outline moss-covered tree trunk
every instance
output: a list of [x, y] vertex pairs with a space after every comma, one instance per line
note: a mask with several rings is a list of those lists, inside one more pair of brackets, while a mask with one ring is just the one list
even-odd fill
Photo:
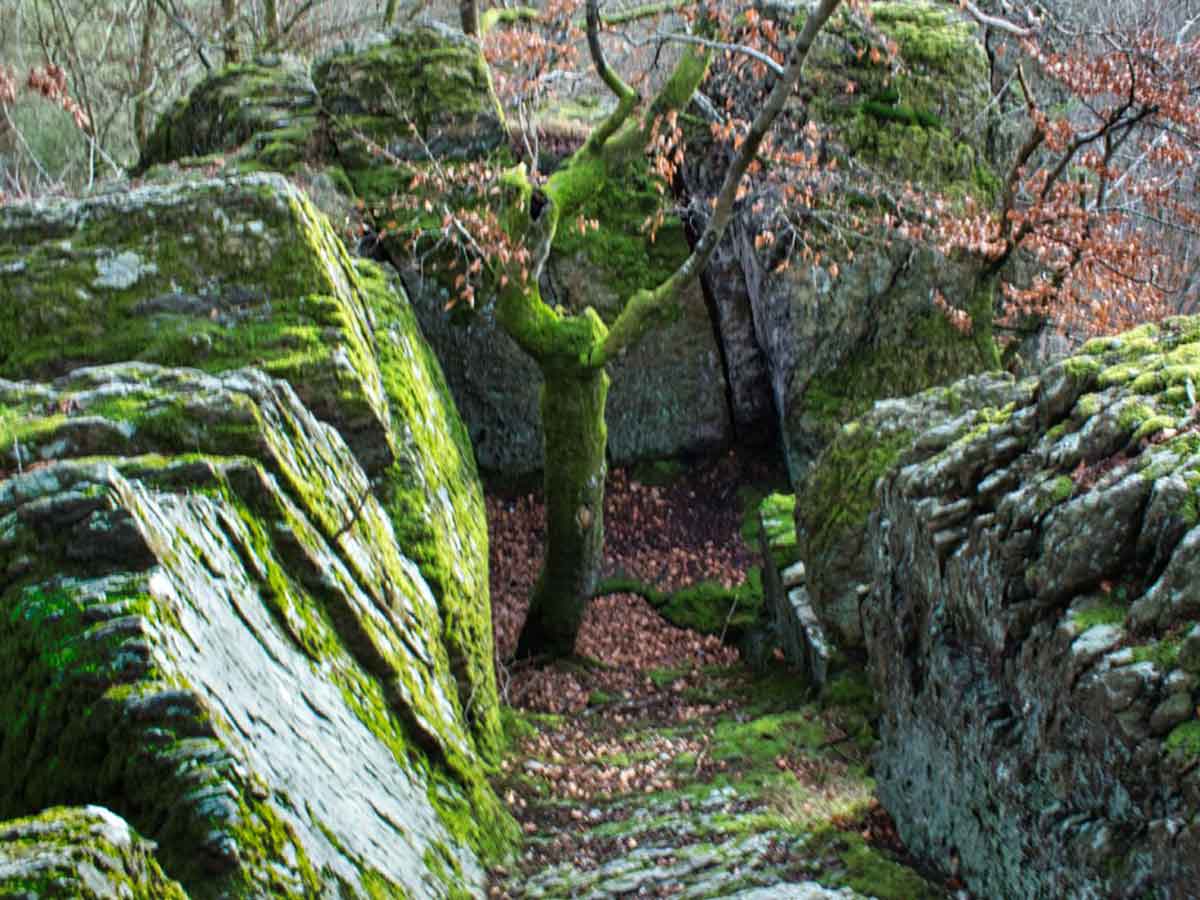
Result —
[[530, 611], [517, 648], [520, 656], [544, 653], [556, 658], [571, 654], [587, 603], [596, 588], [603, 549], [603, 506], [606, 471], [606, 441], [605, 405], [609, 380], [603, 369], [575, 367], [568, 371], [547, 367], [540, 405], [544, 427], [544, 487], [547, 535], [545, 563], [532, 597]]

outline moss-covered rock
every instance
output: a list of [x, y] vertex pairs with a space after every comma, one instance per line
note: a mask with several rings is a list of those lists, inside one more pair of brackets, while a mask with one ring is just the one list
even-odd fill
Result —
[[0, 210], [0, 378], [51, 378], [81, 365], [136, 360], [216, 371], [250, 364], [290, 382], [315, 414], [337, 426], [368, 472], [379, 472], [395, 458], [389, 408], [377, 360], [369, 312], [350, 257], [326, 221], [297, 189], [276, 175], [148, 187], [77, 201], [9, 205]]
[[[404, 293], [373, 264], [352, 259], [326, 220], [297, 188], [276, 175], [158, 186], [76, 202], [7, 206], [0, 215], [0, 378], [46, 378], [82, 365], [132, 360], [193, 367], [212, 372], [250, 365], [289, 382], [316, 416], [334, 425], [378, 484], [397, 533], [402, 535], [438, 597], [464, 701], [469, 698], [475, 734], [489, 758], [495, 757], [499, 733], [486, 576], [487, 554], [482, 496], [468, 439], [438, 364], [421, 337]], [[190, 433], [186, 421], [178, 426], [181, 436]]]
[[[440, 370], [399, 287], [372, 263], [354, 261], [301, 193], [274, 175], [139, 190], [75, 203], [4, 208], [0, 378], [57, 379], [52, 385], [6, 382], [0, 429], [8, 513], [0, 530], [8, 640], [15, 643], [11, 721], [30, 725], [6, 732], [3, 771], [19, 772], [0, 814], [28, 814], [52, 803], [104, 802], [161, 843], [164, 866], [192, 888], [211, 860], [233, 893], [298, 892], [345, 881], [360, 894], [401, 883], [418, 896], [477, 873], [476, 856], [501, 853], [512, 833], [483, 776], [499, 754], [500, 736], [487, 585], [487, 548], [481, 491], [467, 438]], [[412, 853], [377, 862], [377, 847], [394, 845], [396, 836], [345, 837], [364, 797], [378, 793], [372, 824], [413, 811]], [[288, 756], [288, 736], [332, 729], [348, 735], [303, 777], [274, 758]], [[211, 761], [214, 793], [174, 772], [174, 743], [156, 744], [162, 716], [185, 716], [170, 741], [206, 738], [178, 759]], [[242, 742], [267, 726], [273, 695], [294, 696], [287, 680], [314, 682], [304, 703], [284, 703], [273, 751], [246, 761]], [[222, 786], [235, 759], [293, 797], [281, 806], [261, 802], [254, 778]], [[258, 671], [238, 669], [200, 622], [219, 620]], [[157, 631], [180, 627], [179, 603], [195, 603], [193, 626], [159, 653]], [[337, 761], [362, 756], [386, 783], [365, 787]], [[109, 656], [123, 660], [138, 688], [103, 674]], [[321, 776], [340, 797], [323, 810], [310, 805]], [[83, 636], [113, 620], [114, 643], [92, 647]], [[148, 737], [127, 704], [147, 702]], [[50, 538], [81, 517], [87, 521], [74, 539]], [[200, 685], [196, 666], [232, 674]], [[81, 667], [55, 674], [78, 657], [69, 647], [88, 645]], [[154, 797], [131, 790], [143, 778]], [[154, 573], [177, 579], [168, 591]], [[291, 875], [271, 874], [281, 859]]]
[[844, 426], [807, 471], [798, 488], [795, 505], [797, 554], [805, 562], [808, 589], [814, 612], [837, 651], [861, 662], [864, 648], [861, 606], [871, 581], [868, 536], [869, 515], [876, 505], [875, 483], [903, 460], [916, 443], [930, 440], [930, 435], [956, 439], [966, 434], [984, 433], [1007, 417], [1003, 410], [1019, 399], [1027, 399], [1033, 388], [1031, 383], [1017, 384], [1007, 374], [970, 377], [944, 388], [933, 388], [911, 397], [877, 402], [865, 415]]
[[323, 129], [317, 93], [305, 62], [290, 56], [266, 56], [248, 63], [229, 65], [201, 83], [189, 96], [180, 99], [161, 117], [143, 148], [134, 174], [143, 174], [155, 165], [240, 150], [257, 165], [276, 171], [287, 171], [304, 160], [318, 158], [323, 152]]
[[954, 846], [961, 859], [960, 874], [972, 892], [987, 896], [1056, 895], [1065, 883], [1081, 894], [1121, 898], [1186, 895], [1200, 879], [1200, 775], [1196, 763], [1200, 683], [1194, 670], [1195, 622], [1200, 613], [1200, 515], [1200, 432], [1193, 363], [1200, 352], [1200, 320], [1181, 318], [1092, 342], [1033, 381], [1016, 385], [1009, 405], [981, 410], [972, 400], [959, 418], [920, 433], [877, 484], [863, 541], [868, 561], [868, 592], [860, 604], [863, 640], [883, 712], [877, 768], [881, 795], [908, 849], [936, 860]]
[[[464, 161], [484, 158], [508, 144], [504, 117], [491, 85], [490, 74], [477, 42], [459, 32], [432, 21], [394, 30], [371, 40], [342, 47], [318, 61], [312, 72], [330, 128], [334, 151], [360, 197], [369, 203], [385, 202], [394, 191], [408, 191], [411, 172], [395, 161], [425, 164], [431, 155], [440, 160]], [[381, 157], [378, 149], [385, 150], [391, 161]]]
[[0, 823], [0, 892], [3, 896], [52, 900], [187, 900], [182, 888], [164, 875], [154, 857], [155, 846], [138, 835], [122, 819], [100, 806], [49, 809], [37, 816]]
[[500, 852], [511, 835], [507, 817], [487, 784], [459, 699], [436, 599], [417, 567], [400, 550], [389, 516], [339, 433], [311, 416], [288, 385], [247, 369], [220, 376], [134, 363], [80, 369], [49, 386], [0, 381], [7, 411], [3, 444], [23, 462], [0, 487], [0, 564], [8, 575], [2, 597], [3, 720], [0, 815], [21, 815], [55, 804], [102, 803], [159, 843], [158, 861], [196, 897], [317, 894], [324, 885], [366, 897], [383, 887], [420, 896], [447, 896], [458, 882], [479, 883], [478, 856]]
[[[800, 225], [824, 264], [815, 267], [798, 259], [782, 270], [779, 247], [757, 245], [756, 237], [775, 228], [782, 197], [765, 197], [763, 204], [740, 211], [707, 273], [717, 305], [725, 356], [737, 364], [731, 387], [739, 420], [751, 414], [749, 404], [765, 371], [793, 482], [797, 487], [806, 468], [843, 425], [883, 398], [906, 395], [996, 365], [990, 335], [991, 297], [975, 297], [975, 266], [953, 264], [931, 250], [893, 239], [873, 241], [826, 231], [820, 215], [804, 217]], [[839, 157], [839, 199], [859, 198], [865, 223], [876, 207], [876, 173], [950, 199], [970, 196], [987, 203], [995, 186], [980, 148], [970, 141], [988, 101], [987, 61], [973, 27], [946, 6], [927, 2], [872, 3], [876, 35], [869, 36], [853, 13], [836, 15], [820, 37], [806, 66], [804, 100], [785, 112], [775, 134], [783, 146], [807, 152], [796, 140], [809, 118], [822, 126], [827, 137], [821, 151]], [[724, 171], [703, 152], [692, 152], [686, 175], [694, 195], [714, 194]], [[966, 336], [953, 329], [932, 301], [938, 292], [973, 313], [978, 333]], [[896, 42], [895, 60], [869, 53], [883, 38]], [[795, 7], [780, 3], [772, 14], [781, 15]], [[720, 81], [710, 100], [721, 106]], [[840, 274], [831, 278], [828, 264], [835, 263]]]

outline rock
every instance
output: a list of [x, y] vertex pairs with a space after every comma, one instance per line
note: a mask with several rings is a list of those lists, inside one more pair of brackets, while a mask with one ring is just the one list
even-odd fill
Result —
[[[5, 206], [0, 212], [0, 340], [0, 377], [37, 379], [56, 376], [77, 366], [132, 360], [190, 366], [213, 372], [250, 365], [289, 382], [315, 416], [335, 426], [378, 488], [393, 525], [436, 594], [462, 698], [483, 752], [494, 759], [502, 743], [493, 670], [484, 503], [469, 442], [436, 359], [421, 337], [413, 312], [397, 283], [371, 263], [352, 259], [325, 219], [293, 185], [273, 174], [143, 188], [79, 201]], [[193, 420], [170, 424], [180, 440], [223, 423]], [[101, 440], [100, 431], [88, 429], [87, 440]]]
[[320, 155], [323, 132], [319, 99], [306, 63], [292, 56], [278, 55], [260, 57], [251, 62], [227, 66], [178, 101], [160, 118], [141, 151], [139, 162], [132, 173], [139, 177], [154, 165], [242, 150], [261, 165], [277, 171], [287, 171], [297, 163]]
[[807, 682], [820, 688], [825, 686], [834, 668], [840, 664], [813, 609], [807, 585], [805, 564], [796, 558], [795, 501], [794, 496], [774, 494], [764, 499], [759, 508], [758, 519], [764, 571], [763, 585], [764, 591], [765, 636], [771, 649], [778, 648], [787, 662], [799, 668]]
[[0, 585], [4, 731], [0, 746], [0, 817], [23, 816], [60, 803], [100, 802], [159, 844], [158, 861], [188, 889], [239, 897], [338, 891], [361, 897], [381, 890], [436, 897], [483, 881], [480, 860], [503, 854], [514, 828], [483, 776], [502, 746], [492, 657], [482, 496], [464, 427], [402, 291], [373, 263], [354, 261], [302, 194], [274, 175], [142, 189], [78, 202], [5, 207], [0, 216], [4, 265], [0, 281]]
[[154, 857], [155, 845], [139, 837], [124, 820], [100, 806], [54, 808], [32, 817], [0, 823], [0, 894], [6, 897], [93, 900], [187, 900], [181, 886], [164, 875]]
[[[912, 397], [880, 401], [858, 420], [845, 426], [816, 460], [801, 483], [794, 502], [797, 551], [806, 564], [808, 594], [815, 614], [838, 651], [862, 658], [864, 646], [861, 607], [871, 581], [868, 517], [875, 504], [875, 482], [894, 467], [930, 456], [975, 431], [995, 432], [997, 442], [1001, 441], [1009, 404], [1032, 395], [1033, 382], [1017, 383], [1008, 375], [972, 376], [945, 388], [933, 388]], [[954, 535], [966, 512], [949, 503], [930, 513], [942, 536]]]
[[[909, 850], [933, 862], [957, 853], [966, 886], [981, 896], [1052, 896], [1068, 885], [1081, 897], [1186, 896], [1200, 879], [1196, 759], [1200, 749], [1196, 678], [1178, 667], [1190, 664], [1198, 584], [1200, 425], [1189, 387], [1200, 375], [1200, 319], [1180, 318], [1091, 342], [1032, 382], [1012, 384], [1007, 405], [985, 409], [971, 402], [960, 419], [917, 436], [881, 474], [863, 537], [870, 589], [860, 607], [870, 672], [883, 712], [876, 768], [880, 794]], [[811, 590], [820, 563], [807, 559]], [[928, 423], [907, 413], [917, 430]]]
[[322, 217], [292, 185], [276, 175], [254, 175], [235, 180], [211, 180], [113, 193], [79, 201], [6, 205], [0, 212], [0, 309], [0, 378], [51, 378], [81, 365], [136, 360], [172, 365], [185, 364], [210, 371], [251, 364], [292, 383], [315, 414], [337, 426], [370, 473], [386, 468], [394, 458], [389, 408], [373, 349], [369, 312], [354, 275], [354, 263]]
[[408, 191], [412, 170], [380, 158], [380, 148], [398, 162], [424, 164], [432, 157], [455, 162], [485, 158], [509, 142], [504, 117], [491, 86], [490, 75], [477, 41], [434, 21], [421, 21], [360, 42], [346, 45], [321, 58], [313, 68], [313, 77], [329, 127], [334, 156], [345, 170], [357, 194], [369, 203], [384, 203], [394, 191]]
[[[187, 888], [243, 896], [297, 894], [336, 884], [360, 897], [386, 884], [419, 896], [445, 896], [437, 875], [481, 884], [477, 853], [503, 837], [506, 818], [490, 791], [461, 706], [434, 594], [398, 544], [388, 515], [339, 432], [311, 416], [288, 385], [250, 369], [219, 375], [132, 363], [81, 369], [45, 386], [0, 381], [5, 407], [20, 417], [11, 437], [31, 462], [0, 484], [0, 571], [24, 548], [39, 548], [34, 565], [4, 587], [3, 717], [14, 726], [0, 739], [0, 815], [16, 815], [83, 797], [109, 807], [160, 844], [159, 862]], [[431, 855], [447, 868], [430, 869]]]
[[[973, 308], [975, 269], [895, 240], [882, 249], [863, 241], [848, 255], [833, 241], [813, 248], [841, 270], [836, 278], [797, 259], [784, 270], [777, 247], [756, 245], [755, 238], [774, 227], [774, 218], [786, 198], [772, 195], [739, 211], [705, 275], [717, 307], [720, 338], [728, 365], [735, 420], [740, 423], [776, 410], [792, 483], [798, 487], [805, 469], [842, 426], [880, 399], [906, 395], [996, 364], [988, 334], [962, 335], [932, 303], [938, 292], [963, 308]], [[835, 17], [820, 37], [806, 66], [805, 102], [776, 126], [777, 140], [801, 133], [808, 117], [827, 126], [833, 139], [823, 149], [851, 162], [842, 169], [848, 173], [860, 166], [887, 172], [920, 188], [985, 197], [995, 185], [981, 151], [957, 138], [988, 104], [987, 63], [972, 26], [946, 9], [924, 3], [873, 3], [876, 27], [896, 43], [905, 73], [894, 81], [891, 68], [845, 50], [864, 41], [850, 17]], [[690, 150], [684, 172], [689, 191], [699, 199], [715, 196], [724, 173], [723, 156], [714, 150]], [[796, 4], [777, 4], [763, 11], [778, 18], [795, 16]], [[712, 78], [706, 87], [710, 101], [721, 107], [720, 82]], [[689, 138], [704, 143], [706, 128]], [[770, 399], [760, 392], [769, 385]]]

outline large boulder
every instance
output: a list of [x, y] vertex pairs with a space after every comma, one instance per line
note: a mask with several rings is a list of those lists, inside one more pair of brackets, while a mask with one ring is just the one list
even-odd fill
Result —
[[[760, 203], [746, 204], [733, 221], [704, 277], [716, 302], [722, 351], [729, 362], [733, 416], [741, 423], [773, 411], [778, 419], [787, 462], [794, 485], [839, 428], [882, 398], [907, 395], [995, 364], [990, 337], [990, 304], [973, 299], [977, 270], [971, 263], [954, 264], [928, 248], [887, 237], [884, 241], [829, 230], [827, 241], [815, 240], [813, 250], [825, 260], [820, 267], [798, 259], [782, 268], [779, 247], [756, 243], [759, 234], [777, 228], [776, 216], [790, 201], [767, 193]], [[806, 67], [804, 98], [785, 111], [774, 133], [782, 148], [802, 150], [805, 121], [820, 123], [829, 141], [821, 149], [840, 158], [841, 194], [861, 194], [864, 222], [869, 222], [876, 174], [951, 198], [974, 197], [986, 201], [995, 184], [982, 151], [966, 137], [977, 133], [988, 103], [987, 60], [973, 26], [945, 6], [926, 2], [872, 3], [875, 29], [897, 46], [896, 60], [873, 61], [868, 36], [852, 13], [839, 13], [819, 37]], [[685, 173], [690, 191], [698, 197], [714, 196], [724, 174], [725, 155], [711, 151], [690, 153]], [[954, 329], [933, 302], [939, 293], [961, 306], [974, 306], [979, 333], [967, 336]], [[745, 89], [721, 72], [705, 89], [714, 107], [721, 108], [725, 92]], [[762, 4], [764, 16], [795, 16], [797, 3]], [[801, 224], [810, 237], [824, 227], [819, 210]], [[836, 262], [840, 274], [830, 278], [829, 262]]]
[[861, 605], [862, 634], [883, 713], [876, 769], [880, 794], [909, 850], [945, 865], [950, 860], [973, 892], [983, 896], [1188, 897], [1200, 881], [1200, 633], [1200, 406], [1200, 320], [1184, 318], [1087, 343], [1081, 354], [1054, 365], [1035, 381], [1016, 385], [1007, 403], [924, 433], [882, 474], [865, 538], [870, 564], [870, 592]]
[[1019, 398], [1028, 398], [1033, 383], [1017, 383], [1007, 374], [986, 374], [968, 377], [945, 387], [932, 388], [910, 397], [881, 400], [859, 418], [844, 426], [810, 466], [797, 491], [794, 512], [798, 555], [806, 564], [808, 593], [814, 613], [833, 644], [835, 656], [861, 663], [865, 657], [862, 604], [869, 594], [872, 576], [868, 524], [875, 502], [875, 484], [915, 443], [937, 440], [944, 434], [956, 435], [986, 424], [993, 409], [1002, 409]]
[[437, 362], [422, 339], [407, 299], [377, 266], [351, 257], [326, 220], [299, 190], [278, 176], [264, 174], [150, 187], [73, 202], [7, 206], [0, 213], [0, 378], [45, 379], [84, 365], [134, 360], [219, 371], [251, 364], [290, 383], [313, 414], [335, 426], [377, 485], [389, 514], [437, 594], [464, 701], [468, 699], [476, 735], [489, 756], [498, 752], [500, 733], [493, 668], [487, 577], [486, 527], [481, 490], [469, 442]]
[[157, 861], [192, 894], [233, 896], [316, 894], [443, 896], [483, 883], [480, 860], [501, 852], [512, 834], [510, 821], [484, 779], [500, 745], [487, 586], [487, 549], [480, 488], [461, 421], [403, 295], [377, 266], [353, 261], [303, 195], [274, 175], [143, 190], [76, 203], [6, 208], [0, 218], [1, 395], [0, 586], [4, 733], [0, 738], [0, 817], [25, 816], [55, 805], [103, 804], [159, 845]]
[[[296, 115], [308, 115], [313, 97], [319, 108], [320, 136], [305, 142], [305, 160], [361, 199], [368, 215], [382, 232], [396, 216], [392, 195], [409, 191], [413, 176], [435, 157], [444, 168], [473, 163], [508, 164], [508, 134], [478, 43], [436, 23], [422, 22], [340, 48], [313, 65], [312, 94], [289, 58], [271, 58], [228, 69], [198, 87], [165, 118], [143, 152], [140, 169], [204, 154], [223, 154], [192, 162], [243, 169], [267, 168], [294, 172], [296, 157], [280, 150], [297, 134]], [[728, 442], [733, 435], [724, 366], [704, 293], [698, 284], [686, 290], [666, 326], [614, 364], [608, 405], [610, 454], [618, 461], [708, 450]], [[542, 436], [538, 410], [541, 377], [536, 367], [496, 324], [486, 307], [468, 315], [446, 311], [453, 279], [436, 265], [417, 271], [399, 241], [384, 241], [377, 251], [389, 255], [401, 268], [422, 328], [441, 362], [482, 466], [505, 475], [525, 475], [541, 467]], [[596, 232], [562, 228], [543, 287], [551, 302], [575, 309], [589, 304], [610, 321], [631, 289], [661, 279], [687, 256], [688, 244], [682, 223], [670, 217], [653, 237], [643, 227], [658, 211], [662, 202], [640, 173], [632, 172], [629, 182], [599, 193], [584, 214], [601, 225]], [[283, 115], [281, 98], [292, 100], [296, 113]], [[278, 112], [279, 132], [270, 129], [270, 112]], [[235, 153], [230, 133], [246, 142]], [[440, 219], [416, 224], [434, 227]]]
[[135, 175], [143, 174], [155, 164], [246, 149], [264, 167], [284, 171], [323, 152], [324, 129], [317, 92], [306, 63], [288, 55], [270, 55], [246, 63], [230, 65], [202, 83], [190, 95], [178, 99], [159, 119], [141, 151]]

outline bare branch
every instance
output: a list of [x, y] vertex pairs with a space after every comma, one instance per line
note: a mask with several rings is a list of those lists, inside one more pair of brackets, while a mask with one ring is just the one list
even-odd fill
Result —
[[980, 24], [986, 27], [1000, 31], [1019, 38], [1029, 38], [1037, 33], [1038, 27], [1022, 27], [1006, 19], [988, 14], [979, 9], [971, 0], [959, 0], [959, 6]]

